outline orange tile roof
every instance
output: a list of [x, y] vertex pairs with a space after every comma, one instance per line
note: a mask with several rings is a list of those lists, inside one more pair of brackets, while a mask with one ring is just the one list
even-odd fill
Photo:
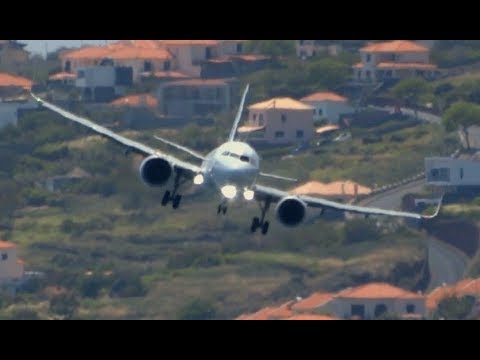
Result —
[[115, 44], [117, 44], [124, 45], [133, 47], [137, 47], [154, 49], [159, 48], [160, 45], [157, 40], [122, 40]]
[[219, 40], [157, 40], [160, 45], [169, 46], [169, 45], [174, 46], [214, 46], [219, 45], [221, 41]]
[[265, 126], [242, 126], [237, 129], [238, 133], [250, 133], [265, 129]]
[[437, 66], [433, 64], [427, 63], [412, 63], [390, 62], [382, 62], [375, 65], [379, 69], [409, 69], [428, 70], [432, 70], [437, 69]]
[[180, 72], [174, 71], [157, 71], [153, 73], [153, 76], [157, 78], [186, 78], [191, 77], [188, 75]]
[[0, 240], [0, 249], [15, 248], [16, 246], [17, 245], [13, 243]]
[[29, 79], [14, 75], [6, 73], [0, 73], [0, 86], [11, 86], [22, 87], [22, 88], [30, 90], [33, 84], [33, 81], [29, 80]]
[[247, 54], [243, 55], [230, 55], [229, 58], [234, 59], [238, 59], [246, 61], [252, 61], [265, 60], [270, 59], [270, 57], [265, 55], [255, 54]]
[[428, 310], [431, 311], [435, 310], [440, 302], [446, 298], [451, 297], [462, 297], [468, 295], [480, 295], [480, 279], [474, 279], [468, 278], [458, 282], [458, 283], [447, 286], [442, 286], [435, 289], [427, 295], [427, 299], [426, 304]]
[[285, 320], [340, 320], [340, 319], [333, 316], [326, 315], [308, 314], [299, 314], [288, 318]]
[[335, 295], [331, 293], [322, 293], [318, 292], [296, 303], [292, 306], [292, 310], [297, 311], [310, 311], [315, 309], [321, 305], [333, 299]]
[[172, 58], [172, 55], [167, 50], [158, 48], [132, 47], [125, 46], [125, 47], [115, 49], [108, 54], [108, 57], [112, 59], [123, 60], [135, 59], [160, 60], [167, 60]]
[[316, 134], [321, 134], [332, 131], [338, 130], [340, 129], [338, 125], [326, 125], [321, 127], [320, 127], [316, 129]]
[[350, 181], [339, 181], [333, 182], [326, 184], [319, 182], [315, 181], [311, 181], [306, 183], [291, 190], [291, 193], [299, 195], [315, 195], [332, 196], [345, 195], [354, 196], [360, 194], [369, 194], [372, 190], [369, 188], [354, 182]]
[[363, 68], [363, 63], [360, 62], [355, 64], [351, 67], [356, 68]]
[[49, 80], [57, 80], [72, 79], [76, 79], [77, 77], [75, 74], [66, 72], [60, 72], [49, 76]]
[[289, 301], [283, 304], [278, 307], [273, 309], [268, 313], [267, 318], [270, 320], [276, 320], [285, 319], [294, 315], [293, 311], [291, 309], [292, 306], [295, 302], [295, 300], [291, 301]]
[[399, 299], [397, 298], [406, 299], [420, 299], [425, 297], [419, 294], [396, 287], [386, 283], [372, 283], [364, 285], [344, 290], [337, 295], [338, 298], [344, 298], [367, 299], [371, 298], [376, 299], [393, 299], [391, 298]]
[[428, 48], [417, 44], [414, 42], [406, 40], [396, 40], [389, 42], [373, 43], [366, 46], [360, 49], [361, 52], [428, 52], [429, 50]]
[[326, 101], [343, 102], [347, 102], [348, 100], [347, 98], [339, 95], [333, 92], [316, 92], [305, 97], [300, 100], [305, 102], [312, 101]]
[[295, 110], [313, 110], [314, 108], [299, 101], [295, 100], [291, 98], [286, 97], [284, 98], [275, 98], [265, 101], [254, 104], [249, 106], [249, 110], [260, 110], [272, 109]]
[[200, 86], [204, 85], [205, 86], [215, 86], [226, 85], [227, 81], [223, 79], [187, 79], [189, 80], [184, 80], [176, 81], [169, 83], [168, 84], [168, 85], [183, 86], [196, 86], [196, 85]]
[[148, 107], [157, 107], [158, 103], [157, 99], [153, 96], [148, 94], [141, 94], [137, 95], [133, 95], [127, 96], [117, 99], [110, 103], [111, 105], [116, 106], [124, 106], [141, 107], [139, 106]]
[[85, 59], [96, 59], [108, 57], [112, 51], [112, 49], [108, 47], [92, 46], [88, 46], [77, 49], [70, 50], [62, 53], [60, 56], [61, 59], [68, 59], [72, 60]]

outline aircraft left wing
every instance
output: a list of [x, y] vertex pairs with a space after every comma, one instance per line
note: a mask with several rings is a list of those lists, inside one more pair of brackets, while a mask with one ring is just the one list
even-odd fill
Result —
[[52, 104], [31, 93], [31, 96], [41, 105], [59, 114], [68, 119], [80, 124], [109, 139], [124, 146], [129, 150], [140, 154], [144, 156], [149, 156], [153, 155], [164, 159], [170, 163], [174, 167], [183, 169], [193, 174], [201, 173], [201, 169], [199, 166], [184, 161], [138, 142], [124, 137], [85, 118], [78, 116]]
[[[443, 195], [440, 199], [438, 207], [433, 215], [425, 215], [414, 213], [383, 209], [358, 206], [346, 204], [328, 200], [323, 198], [301, 195], [293, 195], [307, 204], [308, 207], [316, 208], [329, 209], [340, 211], [364, 214], [367, 215], [382, 215], [417, 219], [422, 220], [432, 219], [438, 215], [442, 203]], [[255, 198], [258, 200], [265, 200], [268, 198], [273, 202], [278, 202], [283, 198], [289, 196], [293, 196], [289, 193], [278, 189], [256, 184], [253, 189], [255, 193]]]

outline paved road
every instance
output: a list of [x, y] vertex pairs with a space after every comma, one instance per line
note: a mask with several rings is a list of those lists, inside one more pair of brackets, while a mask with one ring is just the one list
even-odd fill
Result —
[[[421, 111], [418, 111], [417, 115], [420, 120], [431, 123], [435, 123], [437, 124], [441, 123], [441, 117], [433, 114]], [[408, 108], [402, 107], [401, 110], [402, 113], [405, 114], [415, 117], [415, 110]], [[373, 108], [390, 112], [394, 112], [394, 107], [388, 106], [382, 107], [374, 106], [370, 106]]]
[[[428, 251], [429, 268], [431, 277], [428, 290], [430, 290], [443, 284], [443, 283], [450, 284], [454, 283], [463, 278], [468, 262], [467, 256], [448, 244], [444, 243], [433, 238], [427, 238], [426, 243]], [[401, 205], [401, 200], [404, 195], [411, 192], [415, 192], [421, 190], [426, 180], [422, 179], [364, 200], [359, 203], [364, 206], [377, 207], [389, 209], [399, 209]]]

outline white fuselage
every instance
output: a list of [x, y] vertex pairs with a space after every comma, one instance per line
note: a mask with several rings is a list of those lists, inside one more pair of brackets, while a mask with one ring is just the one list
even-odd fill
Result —
[[202, 165], [203, 173], [206, 178], [205, 180], [220, 189], [222, 193], [226, 198], [233, 199], [239, 194], [251, 189], [255, 182], [259, 172], [259, 157], [255, 150], [249, 145], [245, 143], [232, 141], [223, 144], [208, 154]]

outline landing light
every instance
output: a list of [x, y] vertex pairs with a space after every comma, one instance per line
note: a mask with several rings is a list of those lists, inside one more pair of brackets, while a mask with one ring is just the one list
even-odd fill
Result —
[[225, 198], [230, 199], [234, 199], [237, 194], [237, 189], [232, 185], [227, 185], [223, 187], [222, 186], [221, 191], [222, 193]]
[[245, 190], [243, 194], [245, 200], [249, 201], [253, 200], [254, 196], [254, 191], [250, 190]]
[[195, 185], [199, 185], [203, 184], [204, 180], [204, 179], [203, 175], [199, 174], [194, 177], [193, 181]]

